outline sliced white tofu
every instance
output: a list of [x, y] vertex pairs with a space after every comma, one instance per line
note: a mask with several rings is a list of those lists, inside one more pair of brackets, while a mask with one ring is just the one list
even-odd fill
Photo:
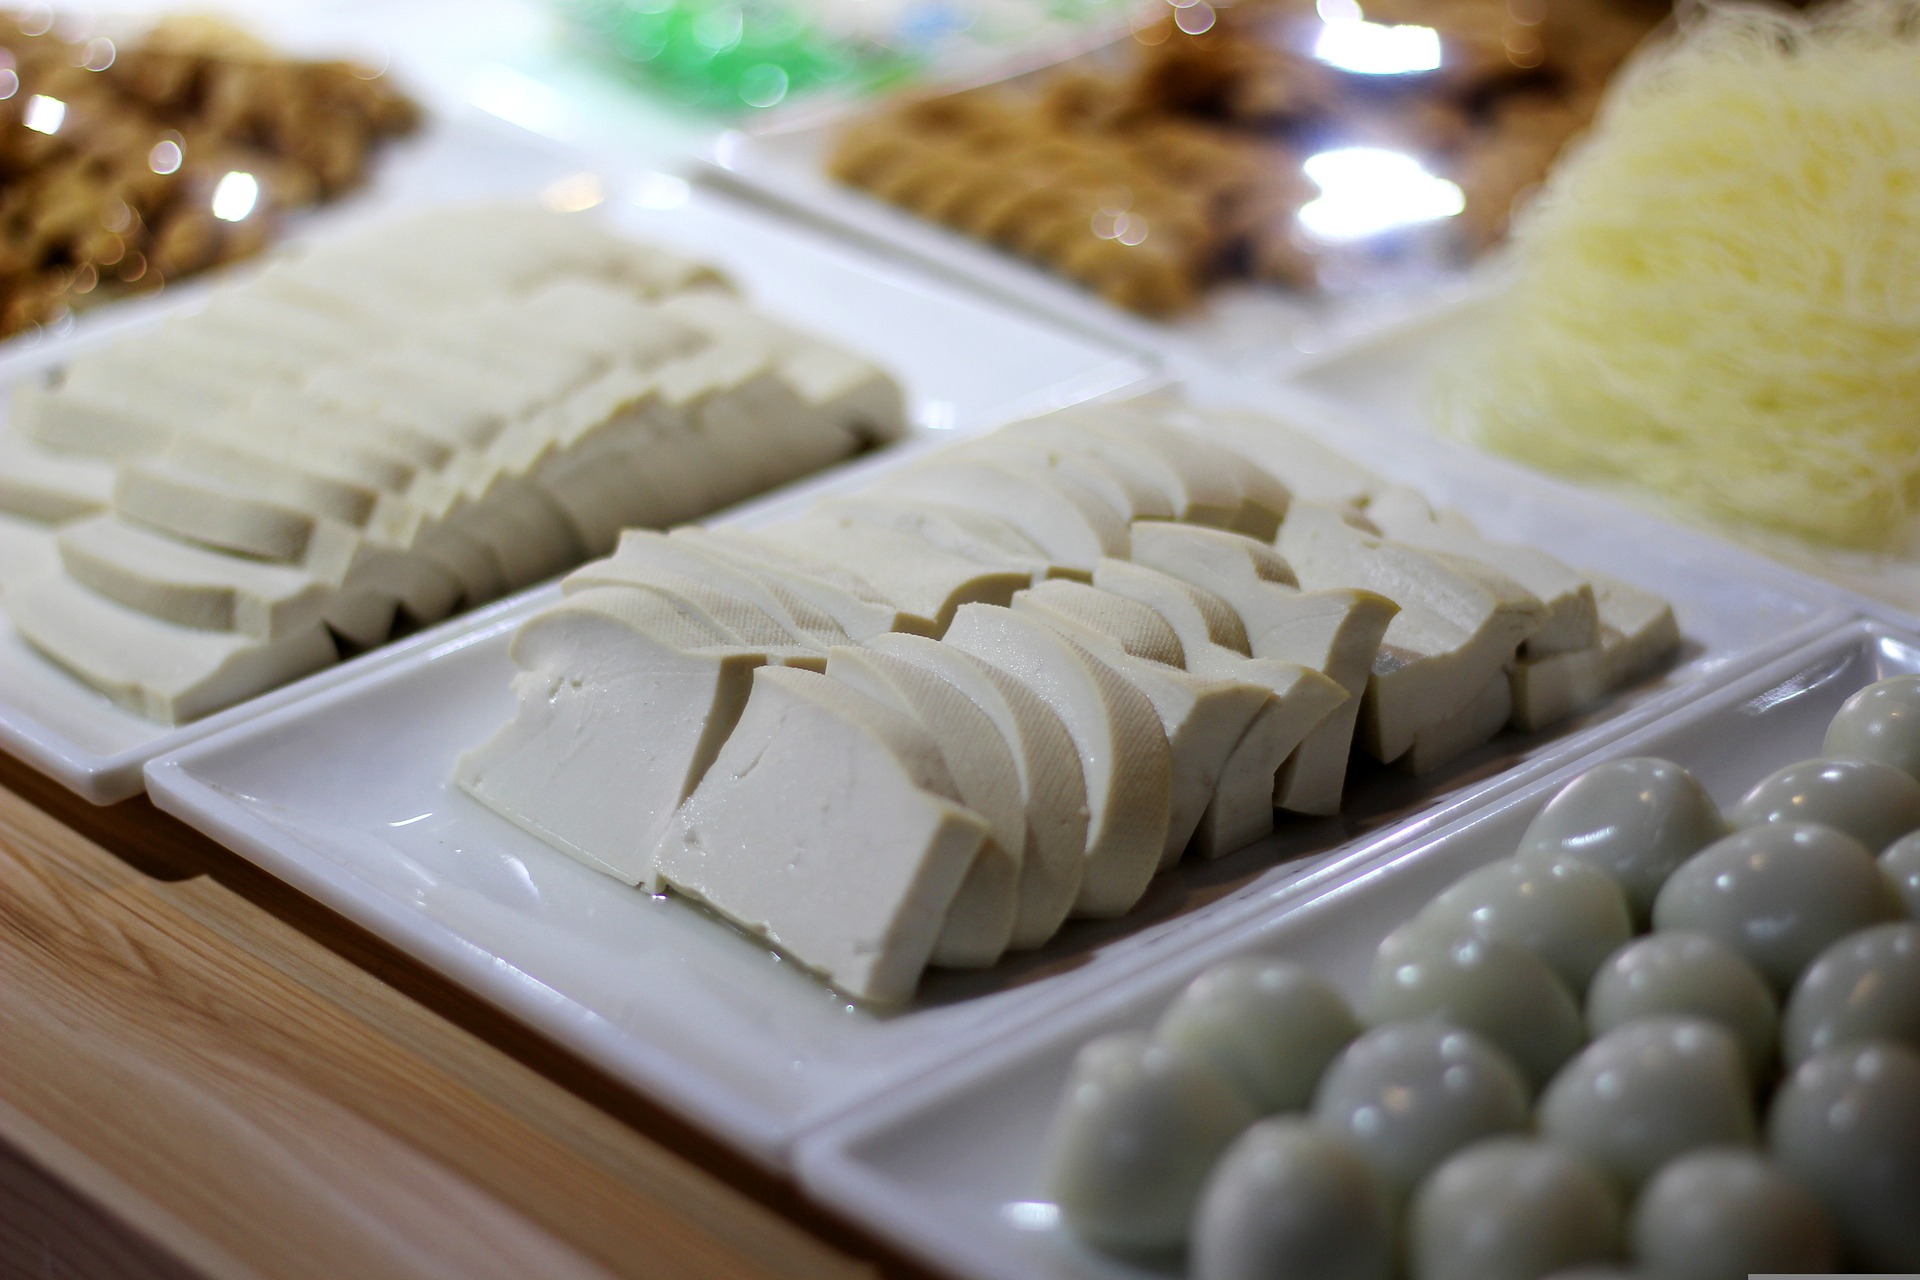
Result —
[[303, 507], [261, 495], [156, 458], [132, 460], [119, 467], [114, 494], [114, 510], [122, 516], [203, 545], [276, 563], [308, 564], [318, 556], [343, 568], [359, 538], [358, 531]]
[[1020, 573], [974, 562], [942, 550], [912, 535], [823, 516], [809, 516], [763, 528], [747, 536], [760, 545], [776, 545], [816, 560], [839, 565], [866, 582], [920, 624], [911, 629], [942, 634], [958, 608], [971, 603], [1004, 604], [1031, 579]]
[[1350, 526], [1336, 509], [1302, 503], [1289, 515], [1276, 544], [1304, 585], [1318, 589], [1361, 588], [1382, 592], [1401, 606], [1385, 633], [1360, 710], [1358, 741], [1374, 758], [1390, 763], [1411, 747], [1415, 735], [1426, 727], [1448, 721], [1470, 703], [1493, 677], [1512, 666], [1519, 646], [1546, 615], [1541, 602], [1512, 579], [1456, 557], [1375, 538]]
[[1274, 800], [1278, 807], [1303, 814], [1328, 815], [1338, 812], [1359, 709], [1381, 641], [1399, 606], [1382, 594], [1364, 589], [1299, 591], [1288, 564], [1268, 545], [1239, 534], [1191, 526], [1146, 522], [1134, 527], [1134, 560], [1217, 594], [1235, 609], [1246, 631], [1252, 656], [1306, 667], [1331, 678], [1349, 696], [1313, 726], [1277, 779]]
[[1150, 446], [1129, 438], [1123, 430], [1090, 430], [1086, 423], [1109, 409], [1098, 405], [1062, 412], [1011, 425], [996, 433], [996, 437], [1040, 440], [1050, 447], [1098, 460], [1104, 467], [1127, 477], [1131, 485], [1157, 492], [1167, 511], [1163, 518], [1214, 525], [1232, 521], [1237, 513], [1203, 488], [1197, 492], [1190, 485], [1190, 477]]
[[717, 755], [746, 703], [754, 670], [767, 664], [768, 655], [725, 642], [717, 632], [682, 613], [659, 593], [623, 589], [583, 590], [529, 619], [514, 636], [510, 652], [522, 671], [515, 677], [516, 713], [489, 741], [460, 757], [454, 779], [469, 794], [562, 852], [625, 882], [659, 888], [652, 876], [652, 854], [659, 835]]
[[839, 645], [829, 653], [826, 675], [913, 716], [932, 737], [952, 778], [955, 798], [989, 823], [993, 833], [969, 869], [934, 948], [931, 963], [940, 967], [973, 968], [993, 965], [1010, 945], [1020, 906], [1021, 865], [1025, 857], [1026, 823], [1019, 772], [1011, 747], [989, 717], [953, 685], [914, 663], [871, 649]]
[[727, 558], [745, 571], [778, 584], [816, 605], [829, 615], [858, 643], [874, 636], [903, 630], [923, 635], [934, 626], [932, 620], [911, 615], [881, 595], [873, 585], [837, 564], [800, 553], [776, 540], [769, 542], [737, 528], [687, 526], [670, 530], [669, 537], [698, 541], [702, 549]]
[[114, 476], [113, 464], [97, 457], [58, 452], [14, 435], [0, 435], [0, 511], [32, 520], [55, 523], [102, 510], [110, 503]]
[[1127, 556], [1127, 526], [1119, 513], [1068, 475], [1035, 476], [1011, 464], [938, 457], [888, 477], [873, 488], [875, 493], [971, 509], [1005, 521], [1042, 549], [1047, 556], [1063, 565], [1088, 573], [1102, 556]]
[[1672, 608], [1665, 600], [1611, 577], [1590, 573], [1597, 595], [1602, 639], [1594, 648], [1521, 661], [1511, 671], [1512, 727], [1525, 732], [1536, 731], [1594, 703], [1610, 691], [1656, 668], [1677, 649], [1681, 640]]
[[1162, 457], [1184, 469], [1191, 486], [1203, 492], [1217, 488], [1223, 495], [1231, 494], [1235, 509], [1226, 527], [1263, 540], [1271, 539], [1292, 504], [1292, 491], [1282, 480], [1245, 455], [1218, 442], [1207, 433], [1205, 416], [1182, 406], [1155, 422], [1133, 427], [1142, 442], [1158, 450]]
[[52, 450], [110, 459], [150, 453], [164, 446], [179, 424], [207, 415], [207, 409], [181, 408], [160, 399], [128, 402], [103, 395], [26, 383], [13, 390], [10, 409], [10, 429], [18, 437]]
[[992, 830], [986, 821], [947, 797], [952, 783], [930, 734], [911, 717], [820, 674], [770, 667], [756, 673], [747, 707], [712, 767], [669, 824], [654, 853], [655, 874], [674, 890], [700, 901], [818, 973], [844, 996], [889, 1005], [909, 999], [930, 959], [961, 885]]
[[56, 526], [0, 512], [0, 593], [19, 582], [29, 581], [60, 570]]
[[1221, 443], [1260, 467], [1283, 483], [1296, 499], [1338, 508], [1361, 509], [1387, 482], [1342, 453], [1268, 415], [1230, 408], [1208, 407], [1182, 410], [1183, 418], [1193, 430]]
[[[1158, 863], [1161, 870], [1177, 864], [1221, 787], [1251, 787], [1271, 807], [1274, 772], [1252, 778], [1244, 770], [1229, 780], [1223, 774], [1229, 757], [1273, 693], [1257, 683], [1195, 675], [1169, 659], [1145, 656], [1142, 650], [1183, 658], [1170, 627], [1148, 607], [1080, 583], [1052, 582], [1019, 594], [1012, 608], [1040, 619], [1090, 650], [1148, 698], [1160, 720], [1170, 754], [1171, 783], [1168, 823]], [[1142, 645], [1138, 641], [1157, 627], [1165, 631], [1170, 646]], [[1244, 792], [1229, 799], [1234, 808], [1245, 807]]]
[[1074, 908], [1074, 914], [1103, 917], [1123, 914], [1137, 902], [1158, 868], [1169, 825], [1172, 799], [1172, 760], [1167, 740], [1151, 701], [1095, 655], [1038, 621], [1005, 608], [968, 604], [957, 612], [943, 642], [996, 667], [1028, 687], [1057, 713], [1074, 741], [1086, 785], [1088, 826], [1086, 870]]
[[333, 584], [320, 582], [299, 567], [235, 556], [184, 543], [108, 514], [71, 522], [58, 532], [60, 558], [68, 574], [83, 586], [130, 609], [177, 625], [213, 631], [232, 631], [260, 640], [278, 640], [318, 625], [337, 592]]
[[1593, 587], [1585, 577], [1541, 550], [1526, 546], [1502, 543], [1484, 537], [1458, 514], [1436, 512], [1421, 495], [1405, 487], [1389, 486], [1373, 496], [1366, 509], [1366, 517], [1385, 537], [1404, 544], [1476, 560], [1512, 578], [1543, 603], [1547, 615], [1521, 646], [1526, 657], [1537, 657], [1589, 648], [1600, 642], [1599, 622]]
[[[612, 556], [580, 568], [563, 580], [563, 589], [570, 593], [592, 585], [616, 585], [634, 580], [623, 575], [631, 566], [650, 565], [698, 580], [746, 599], [773, 617], [791, 633], [824, 648], [850, 643], [848, 635], [831, 616], [779, 584], [750, 574], [691, 539], [675, 539], [653, 530], [630, 530], [623, 534]], [[614, 575], [601, 582], [602, 575]]]
[[1144, 565], [1108, 560], [1096, 567], [1093, 585], [1153, 607], [1174, 629], [1182, 643], [1187, 669], [1197, 675], [1245, 681], [1266, 687], [1273, 695], [1229, 753], [1213, 798], [1194, 833], [1190, 848], [1204, 858], [1220, 857], [1270, 835], [1274, 827], [1274, 794], [1281, 769], [1317, 725], [1350, 698], [1346, 690], [1326, 675], [1296, 663], [1249, 657], [1245, 625], [1222, 597]]
[[1061, 574], [1066, 569], [1044, 554], [1032, 541], [1001, 519], [969, 509], [878, 494], [861, 494], [827, 499], [812, 508], [817, 514], [855, 523], [886, 528], [913, 535], [941, 549], [979, 563], [1022, 572], [1035, 582]]
[[1017, 432], [999, 431], [955, 447], [947, 457], [996, 462], [1036, 475], [1066, 474], [1078, 485], [1097, 496], [1123, 520], [1176, 518], [1173, 502], [1164, 488], [1148, 483], [1126, 467], [1110, 465], [1094, 451], [1073, 448], [1065, 442]]
[[1243, 655], [1249, 654], [1249, 642], [1244, 623], [1228, 603], [1217, 594], [1149, 566], [1128, 561], [1105, 559], [1095, 566], [1092, 581], [1095, 587], [1137, 601], [1155, 610], [1173, 628], [1184, 648], [1199, 649], [1217, 645]]
[[272, 444], [270, 453], [200, 436], [177, 435], [157, 458], [167, 468], [202, 476], [257, 496], [329, 517], [356, 528], [364, 526], [385, 488], [363, 479], [349, 461], [345, 467], [325, 458], [296, 457]]
[[[923, 671], [959, 692], [987, 717], [1010, 750], [1017, 773], [1025, 833], [1015, 921], [1009, 945], [1016, 950], [1041, 946], [1057, 932], [1076, 900], [1085, 873], [1088, 806], [1078, 751], [1061, 718], [1026, 686], [1000, 670], [936, 640], [906, 633], [892, 633], [873, 637], [864, 647]], [[994, 821], [988, 809], [979, 811]]]
[[760, 606], [752, 592], [735, 592], [727, 582], [684, 574], [655, 563], [629, 562], [623, 565], [610, 564], [586, 590], [613, 589], [652, 591], [669, 597], [678, 609], [718, 632], [728, 642], [767, 651], [770, 661], [824, 668], [827, 647]]
[[322, 625], [269, 642], [243, 635], [178, 626], [114, 603], [61, 574], [11, 586], [1, 599], [18, 632], [53, 661], [120, 704], [148, 718], [175, 724], [194, 720], [336, 662], [335, 643]]
[[1465, 705], [1449, 717], [1427, 725], [1414, 735], [1412, 745], [1393, 763], [1397, 769], [1418, 776], [1441, 768], [1490, 740], [1507, 724], [1514, 707], [1508, 673], [1495, 674]]

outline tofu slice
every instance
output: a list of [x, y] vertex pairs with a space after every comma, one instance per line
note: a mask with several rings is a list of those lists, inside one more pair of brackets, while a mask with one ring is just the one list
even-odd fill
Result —
[[1592, 584], [1583, 576], [1542, 551], [1526, 546], [1500, 543], [1485, 537], [1457, 514], [1436, 512], [1418, 492], [1392, 485], [1375, 494], [1366, 508], [1367, 519], [1387, 538], [1404, 544], [1478, 561], [1510, 577], [1543, 602], [1547, 615], [1521, 646], [1525, 656], [1532, 658], [1590, 648], [1600, 642], [1599, 618]]
[[1284, 663], [1296, 663], [1330, 677], [1349, 696], [1313, 726], [1277, 779], [1274, 801], [1279, 808], [1315, 816], [1338, 813], [1359, 710], [1381, 641], [1399, 606], [1382, 594], [1362, 589], [1300, 591], [1287, 564], [1273, 548], [1244, 535], [1192, 526], [1146, 522], [1134, 528], [1134, 560], [1212, 592], [1234, 607], [1246, 631], [1252, 656]]
[[1060, 717], [1023, 684], [995, 668], [937, 640], [904, 632], [875, 636], [865, 648], [916, 668], [954, 689], [985, 714], [1009, 748], [1016, 768], [1025, 833], [1015, 921], [1009, 945], [1014, 950], [1041, 946], [1057, 932], [1076, 901], [1085, 872], [1088, 817], [1085, 785], [1077, 748]]
[[[1222, 788], [1236, 789], [1229, 806], [1245, 807], [1244, 790], [1249, 787], [1271, 807], [1274, 772], [1255, 777], [1243, 770], [1230, 778], [1224, 774], [1229, 757], [1273, 693], [1268, 688], [1248, 682], [1197, 675], [1181, 668], [1182, 654], [1170, 627], [1148, 607], [1080, 583], [1052, 582], [1021, 593], [1013, 599], [1013, 610], [1035, 616], [1087, 648], [1148, 698], [1159, 718], [1170, 752], [1171, 783], [1168, 824], [1158, 864], [1162, 871], [1176, 864], [1190, 844], [1204, 814]], [[1157, 628], [1166, 632], [1167, 646], [1139, 643]]]
[[952, 784], [931, 735], [911, 717], [820, 674], [768, 667], [756, 673], [748, 704], [712, 767], [663, 832], [653, 856], [657, 877], [674, 890], [702, 902], [819, 974], [844, 996], [879, 1004], [899, 1004], [913, 995], [967, 874], [991, 833], [989, 823], [943, 794]]
[[1072, 572], [1046, 555], [1030, 539], [999, 518], [968, 509], [877, 494], [864, 494], [830, 499], [817, 504], [813, 510], [820, 515], [860, 525], [871, 525], [915, 536], [943, 550], [975, 562], [1023, 573], [1035, 582]]
[[863, 642], [874, 636], [902, 630], [922, 635], [933, 628], [933, 620], [911, 615], [883, 597], [873, 585], [835, 563], [797, 552], [793, 548], [760, 539], [743, 530], [724, 526], [713, 528], [686, 526], [670, 530], [669, 537], [695, 542], [701, 550], [729, 560], [742, 570], [781, 586], [820, 608], [837, 622], [855, 642]]
[[1439, 769], [1493, 738], [1506, 725], [1514, 708], [1509, 676], [1503, 672], [1492, 677], [1462, 708], [1446, 719], [1426, 726], [1416, 733], [1409, 749], [1393, 763], [1397, 769], [1417, 776]]
[[1286, 485], [1246, 456], [1216, 442], [1205, 428], [1204, 415], [1178, 403], [1144, 399], [1101, 411], [1105, 406], [1092, 406], [1086, 419], [1087, 429], [1132, 440], [1178, 470], [1189, 493], [1194, 496], [1188, 521], [1245, 533], [1262, 540], [1270, 539], [1289, 508], [1292, 496]]
[[871, 649], [839, 645], [829, 653], [826, 675], [914, 717], [933, 739], [953, 780], [955, 798], [988, 823], [993, 833], [967, 873], [933, 951], [931, 963], [940, 967], [970, 968], [991, 966], [1010, 945], [1020, 905], [1021, 868], [1026, 848], [1026, 821], [1018, 769], [1011, 748], [989, 717], [954, 686], [915, 664]]
[[[612, 556], [577, 570], [563, 581], [563, 588], [570, 593], [596, 583], [597, 575], [622, 572], [630, 565], [650, 564], [703, 581], [750, 601], [780, 622], [787, 630], [824, 648], [851, 643], [847, 633], [829, 614], [777, 583], [754, 576], [707, 549], [694, 539], [675, 539], [654, 530], [630, 530], [623, 534]], [[620, 576], [608, 584], [631, 581]]]
[[1387, 486], [1383, 479], [1340, 452], [1266, 414], [1216, 407], [1186, 410], [1191, 427], [1248, 459], [1284, 484], [1295, 499], [1337, 508], [1357, 510], [1367, 507], [1373, 496]]
[[1317, 588], [1365, 588], [1383, 592], [1402, 607], [1384, 634], [1360, 710], [1358, 741], [1374, 758], [1391, 763], [1409, 749], [1418, 731], [1448, 721], [1471, 703], [1490, 680], [1513, 665], [1519, 646], [1546, 615], [1541, 602], [1512, 579], [1461, 559], [1375, 538], [1352, 527], [1335, 509], [1301, 503], [1289, 517], [1276, 544], [1304, 585]]
[[1349, 699], [1348, 692], [1328, 676], [1296, 663], [1249, 657], [1246, 627], [1223, 598], [1144, 565], [1107, 560], [1095, 568], [1094, 585], [1151, 607], [1170, 623], [1181, 640], [1187, 669], [1197, 675], [1245, 681], [1266, 687], [1272, 695], [1232, 749], [1221, 771], [1222, 781], [1194, 833], [1189, 849], [1206, 859], [1221, 857], [1266, 837], [1274, 830], [1274, 796], [1280, 771], [1316, 725]]
[[1163, 487], [1146, 482], [1131, 469], [1107, 464], [1096, 452], [1073, 448], [1070, 443], [1017, 432], [999, 431], [954, 447], [948, 457], [998, 463], [1035, 475], [1065, 475], [1082, 488], [1098, 496], [1122, 521], [1175, 518], [1174, 502]]
[[1101, 917], [1122, 915], [1137, 902], [1158, 869], [1169, 826], [1172, 798], [1172, 755], [1152, 702], [1092, 653], [1038, 621], [1006, 608], [969, 604], [958, 611], [943, 641], [1025, 684], [1057, 713], [1074, 741], [1086, 786], [1088, 825], [1085, 872], [1073, 913]]
[[1671, 606], [1659, 597], [1606, 575], [1590, 574], [1596, 591], [1602, 639], [1596, 647], [1539, 658], [1523, 658], [1511, 672], [1512, 714], [1511, 727], [1526, 732], [1537, 731], [1600, 700], [1607, 693], [1653, 670], [1679, 648], [1680, 636]]
[[718, 633], [723, 641], [767, 652], [770, 662], [824, 669], [827, 649], [812, 637], [784, 623], [778, 616], [759, 606], [752, 593], [736, 593], [726, 583], [679, 573], [658, 564], [631, 562], [623, 566], [601, 570], [568, 591], [573, 595], [584, 585], [587, 590], [635, 590], [655, 592], [668, 597], [676, 608]]
[[110, 503], [114, 474], [112, 465], [99, 458], [57, 452], [13, 435], [0, 435], [0, 512], [37, 521], [56, 523], [103, 510]]
[[9, 587], [2, 601], [17, 631], [46, 656], [117, 703], [151, 719], [174, 725], [194, 720], [329, 665], [338, 659], [334, 642], [321, 624], [270, 642], [243, 635], [178, 626], [116, 604], [61, 574]]
[[1082, 455], [1128, 477], [1133, 484], [1159, 492], [1169, 514], [1164, 517], [1184, 522], [1223, 526], [1233, 523], [1239, 516], [1228, 491], [1216, 494], [1205, 487], [1206, 472], [1196, 478], [1152, 447], [1130, 438], [1123, 429], [1089, 429], [1088, 422], [1103, 411], [1101, 406], [1091, 406], [1010, 425], [996, 434], [1001, 437], [1039, 440], [1054, 448]]
[[488, 742], [460, 757], [454, 779], [468, 794], [562, 852], [626, 883], [659, 888], [652, 869], [653, 848], [681, 802], [690, 795], [726, 740], [747, 701], [754, 670], [768, 663], [767, 653], [733, 644], [656, 592], [611, 588], [582, 591], [530, 618], [516, 633], [510, 651], [521, 672], [514, 678], [515, 714]]
[[61, 571], [55, 526], [0, 512], [0, 593], [14, 585]]
[[1088, 573], [1102, 556], [1126, 557], [1127, 551], [1127, 523], [1114, 509], [1068, 475], [1037, 476], [1013, 464], [937, 458], [886, 478], [873, 491], [888, 496], [966, 508], [1006, 521], [1057, 563]]
[[234, 556], [183, 543], [107, 514], [70, 523], [58, 532], [60, 559], [68, 575], [86, 588], [128, 608], [176, 625], [211, 631], [231, 631], [260, 640], [277, 640], [312, 628], [322, 620], [337, 593], [333, 585], [321, 582], [298, 567]]
[[775, 544], [815, 560], [842, 566], [870, 585], [918, 624], [912, 628], [936, 635], [944, 631], [958, 609], [970, 603], [1004, 604], [1031, 579], [1020, 573], [981, 564], [944, 551], [912, 535], [823, 516], [810, 516], [774, 525], [745, 536], [757, 545]]

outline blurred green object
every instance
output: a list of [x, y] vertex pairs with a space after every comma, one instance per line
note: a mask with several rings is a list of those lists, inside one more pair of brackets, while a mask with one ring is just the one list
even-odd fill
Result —
[[961, 74], [987, 57], [1007, 54], [1127, 11], [1127, 0], [558, 0], [560, 12], [578, 42], [594, 54], [615, 61], [637, 78], [687, 105], [718, 113], [771, 109], [792, 99], [825, 89], [854, 94], [874, 92], [931, 72]]

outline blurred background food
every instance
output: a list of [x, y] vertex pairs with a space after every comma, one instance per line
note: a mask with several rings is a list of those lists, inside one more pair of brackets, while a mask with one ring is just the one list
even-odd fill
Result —
[[1374, 259], [1464, 260], [1501, 238], [1517, 198], [1539, 181], [1559, 150], [1588, 123], [1611, 76], [1634, 47], [1667, 16], [1664, 6], [1644, 0], [1368, 0], [1248, 0], [1228, 5], [1188, 0], [1155, 7], [1121, 45], [1017, 80], [903, 103], [858, 121], [843, 131], [828, 162], [836, 179], [1043, 264], [1124, 307], [1156, 316], [1178, 314], [1219, 281], [1253, 279], [1306, 289], [1322, 283], [1360, 248]]
[[271, 239], [281, 212], [333, 198], [362, 181], [377, 143], [415, 127], [417, 108], [382, 75], [350, 64], [286, 58], [230, 26], [205, 18], [172, 19], [129, 41], [69, 32], [43, 12], [0, 15], [0, 338], [55, 320], [79, 304], [130, 290], [150, 290], [181, 276], [253, 253]]

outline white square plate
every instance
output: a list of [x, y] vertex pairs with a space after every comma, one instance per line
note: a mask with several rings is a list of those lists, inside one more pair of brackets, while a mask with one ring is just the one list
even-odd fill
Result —
[[1827, 722], [1847, 695], [1875, 679], [1920, 670], [1920, 638], [1857, 621], [1763, 668], [1706, 690], [1669, 713], [1467, 815], [1430, 838], [1354, 866], [1317, 896], [1296, 898], [1193, 945], [1057, 1019], [1043, 1030], [961, 1060], [803, 1142], [796, 1156], [803, 1184], [818, 1197], [946, 1272], [979, 1280], [1126, 1280], [1171, 1274], [1119, 1262], [1084, 1247], [1059, 1225], [1041, 1187], [1041, 1142], [1079, 1046], [1111, 1031], [1148, 1029], [1187, 982], [1221, 960], [1250, 953], [1285, 957], [1310, 966], [1357, 998], [1379, 940], [1457, 878], [1478, 866], [1510, 855], [1533, 814], [1565, 783], [1601, 760], [1637, 755], [1665, 756], [1691, 769], [1721, 804], [1728, 805], [1773, 769], [1820, 752]]
[[[1490, 485], [1404, 450], [1395, 467], [1425, 475], [1437, 497], [1488, 517], [1488, 527], [1642, 583], [1675, 599], [1690, 647], [1674, 670], [1553, 736], [1502, 739], [1418, 784], [1384, 773], [1361, 782], [1343, 818], [1289, 824], [1283, 835], [1219, 861], [1159, 877], [1138, 910], [1117, 921], [1075, 922], [1047, 947], [976, 974], [930, 972], [917, 1003], [888, 1017], [853, 1009], [811, 978], [679, 898], [653, 898], [579, 866], [459, 792], [447, 780], [458, 753], [484, 740], [513, 710], [507, 648], [515, 618], [505, 618], [153, 762], [147, 778], [155, 802], [631, 1084], [649, 1091], [759, 1157], [778, 1163], [798, 1136], [982, 1044], [1049, 1020], [1131, 973], [1151, 968], [1177, 938], [1208, 933], [1449, 820], [1471, 804], [1551, 768], [1562, 755], [1625, 731], [1722, 666], [1756, 662], [1837, 624], [1840, 616], [1777, 572], [1666, 535], [1617, 530], [1507, 484]], [[1196, 381], [1195, 398], [1278, 403], [1271, 389]]]
[[[720, 264], [764, 310], [865, 353], [894, 372], [909, 392], [911, 411], [923, 437], [983, 427], [1023, 412], [1040, 411], [1138, 383], [1149, 376], [1148, 366], [1113, 347], [998, 308], [915, 270], [790, 226], [718, 193], [657, 172], [628, 175], [587, 168], [578, 158], [529, 134], [476, 116], [430, 126], [427, 135], [394, 155], [374, 191], [304, 223], [309, 234], [394, 211], [483, 198], [598, 200], [614, 227]], [[110, 803], [138, 793], [146, 760], [379, 667], [433, 651], [452, 635], [527, 606], [516, 598], [328, 669], [188, 726], [171, 727], [136, 716], [65, 674], [24, 642], [0, 616], [0, 745], [96, 803]], [[25, 379], [114, 334], [200, 304], [207, 294], [204, 286], [110, 308], [84, 319], [73, 334], [17, 347], [0, 358], [0, 383]]]

